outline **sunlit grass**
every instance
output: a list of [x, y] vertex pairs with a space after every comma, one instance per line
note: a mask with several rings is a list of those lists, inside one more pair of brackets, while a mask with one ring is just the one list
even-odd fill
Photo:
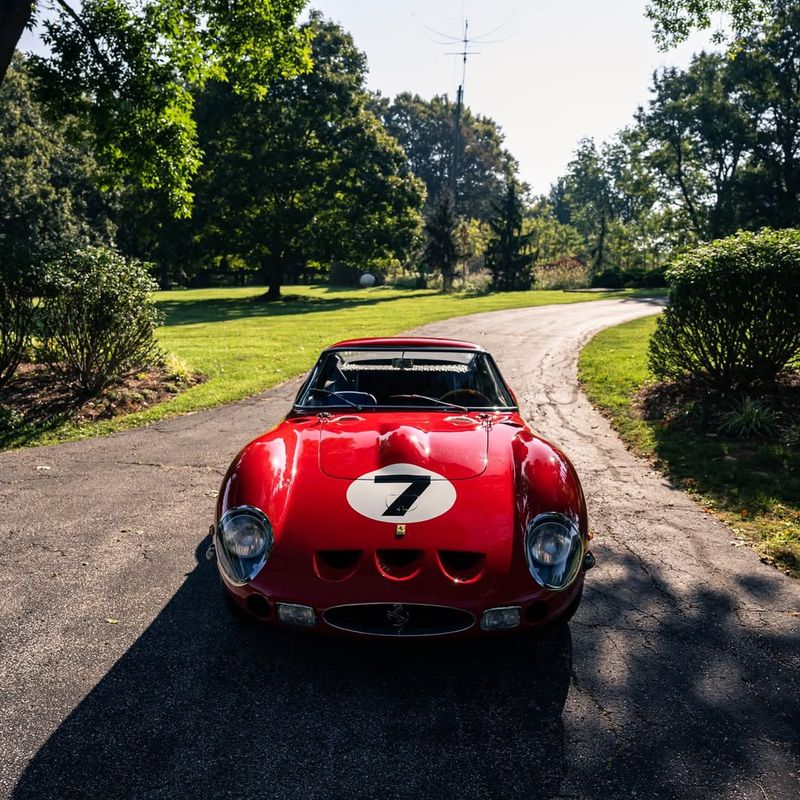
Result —
[[652, 458], [675, 483], [696, 495], [700, 504], [716, 515], [733, 529], [732, 541], [748, 539], [768, 558], [790, 573], [800, 577], [800, 471], [780, 442], [775, 440], [739, 440], [713, 434], [701, 434], [663, 426], [657, 422], [642, 420], [632, 401], [643, 384], [654, 379], [647, 366], [647, 345], [657, 318], [647, 317], [604, 330], [594, 337], [582, 351], [579, 363], [579, 376], [584, 389], [591, 401], [606, 414], [627, 445], [640, 455]]
[[264, 287], [222, 288], [160, 292], [155, 298], [166, 315], [165, 325], [157, 331], [161, 346], [195, 371], [203, 374], [207, 380], [163, 403], [126, 416], [79, 426], [69, 421], [46, 430], [24, 432], [21, 436], [5, 438], [4, 446], [39, 445], [103, 434], [242, 399], [259, 393], [310, 368], [322, 348], [340, 339], [362, 336], [391, 335], [433, 321], [480, 312], [530, 306], [581, 302], [637, 294], [632, 292], [580, 292], [540, 291], [497, 293], [482, 296], [444, 295], [431, 290], [406, 290], [378, 287], [367, 289], [335, 289], [325, 286], [284, 288], [287, 300], [267, 304], [256, 299], [264, 292]]

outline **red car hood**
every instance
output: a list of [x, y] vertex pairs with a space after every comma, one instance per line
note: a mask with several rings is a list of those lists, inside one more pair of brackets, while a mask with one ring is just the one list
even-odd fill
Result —
[[327, 420], [320, 426], [319, 465], [322, 472], [330, 477], [352, 480], [391, 464], [412, 464], [435, 472], [450, 480], [458, 480], [476, 477], [486, 471], [488, 456], [489, 428], [473, 415], [445, 414], [440, 413], [422, 414], [418, 411], [406, 414], [393, 411], [388, 413], [374, 412], [338, 415]]

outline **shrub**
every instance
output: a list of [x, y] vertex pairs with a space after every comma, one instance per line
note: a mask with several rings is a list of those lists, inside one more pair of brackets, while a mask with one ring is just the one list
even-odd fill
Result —
[[611, 268], [597, 273], [593, 277], [591, 283], [591, 288], [606, 288], [613, 289], [622, 288], [624, 284], [624, 280], [622, 272], [617, 268]]
[[663, 379], [686, 380], [723, 391], [740, 390], [774, 379], [800, 352], [800, 230], [775, 231], [767, 229], [757, 233], [745, 232], [701, 246], [681, 256], [667, 272], [670, 302], [658, 321], [650, 343], [649, 360], [654, 375]]
[[720, 430], [733, 436], [741, 438], [752, 437], [766, 437], [774, 435], [778, 431], [779, 417], [770, 407], [757, 399], [746, 396], [742, 396], [739, 400], [735, 401], [730, 409], [722, 414], [720, 420]]
[[569, 289], [584, 288], [589, 284], [586, 266], [577, 259], [565, 256], [553, 262], [537, 264], [534, 269], [535, 286], [542, 289]]
[[77, 384], [86, 395], [98, 394], [111, 383], [131, 373], [150, 367], [161, 355], [154, 337], [154, 329], [163, 321], [150, 296], [157, 288], [145, 265], [135, 260], [126, 259], [110, 248], [95, 247], [74, 251], [50, 263], [46, 280], [47, 289], [42, 303], [41, 316], [45, 353], [51, 366]]
[[29, 344], [34, 322], [35, 299], [36, 289], [34, 280], [4, 266], [0, 271], [0, 388], [12, 377], [23, 358]]
[[800, 421], [793, 421], [783, 427], [781, 431], [781, 442], [791, 454], [800, 455]]
[[596, 274], [591, 281], [592, 288], [658, 288], [666, 285], [665, 270], [661, 267], [650, 269], [636, 267], [625, 270], [617, 268], [610, 268]]

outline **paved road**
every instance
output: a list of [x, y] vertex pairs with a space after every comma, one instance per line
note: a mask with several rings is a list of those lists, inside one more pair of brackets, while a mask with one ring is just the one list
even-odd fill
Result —
[[478, 340], [494, 352], [534, 426], [563, 446], [575, 461], [588, 495], [599, 565], [589, 576], [584, 603], [574, 621], [540, 638], [418, 644], [345, 642], [254, 628], [230, 621], [216, 591], [214, 569], [201, 558], [215, 490], [226, 464], [241, 444], [279, 419], [295, 393], [296, 381], [249, 401], [97, 440], [0, 455], [0, 797], [37, 800], [52, 798], [272, 798], [276, 800], [374, 798], [709, 798], [787, 800], [800, 796], [800, 585], [762, 564], [750, 549], [731, 546], [732, 534], [626, 450], [576, 387], [575, 364], [579, 347], [599, 328], [658, 310], [645, 301], [621, 300], [483, 314], [426, 326], [425, 333]]

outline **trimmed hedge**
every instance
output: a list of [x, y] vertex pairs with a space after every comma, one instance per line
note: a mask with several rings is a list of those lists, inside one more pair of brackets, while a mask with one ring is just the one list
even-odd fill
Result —
[[698, 247], [678, 258], [667, 272], [670, 303], [658, 321], [650, 343], [649, 361], [653, 374], [662, 379], [685, 380], [722, 391], [743, 390], [772, 380], [800, 354], [800, 231], [765, 229], [757, 233], [745, 232]]
[[623, 270], [616, 268], [611, 268], [598, 273], [592, 278], [591, 288], [659, 288], [666, 285], [665, 270], [661, 266], [652, 269], [634, 268]]
[[144, 263], [125, 258], [111, 248], [91, 247], [72, 252], [48, 264], [47, 287], [40, 314], [45, 355], [52, 368], [77, 384], [87, 396], [99, 394], [108, 385], [136, 371], [147, 369], [159, 359], [161, 354], [154, 337], [154, 330], [163, 320], [151, 297], [158, 288]]

